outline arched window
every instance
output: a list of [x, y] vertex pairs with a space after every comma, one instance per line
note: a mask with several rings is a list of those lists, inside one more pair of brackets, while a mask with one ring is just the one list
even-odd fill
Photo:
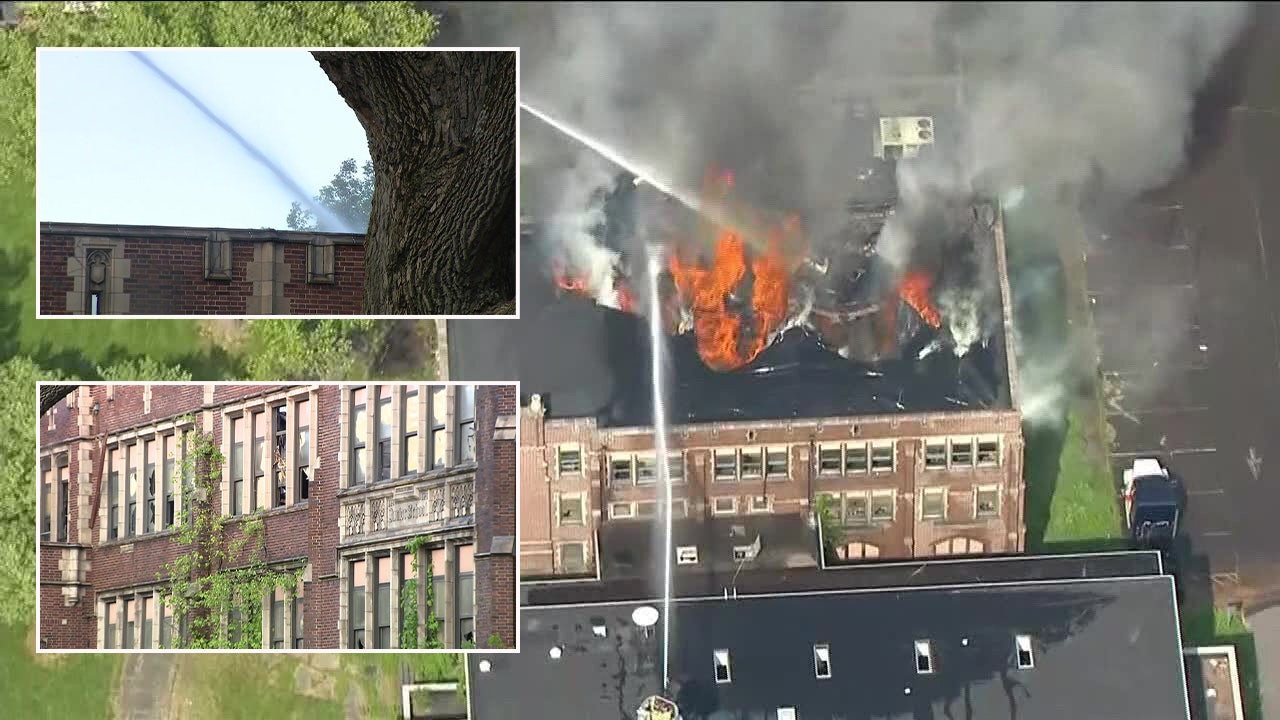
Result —
[[859, 542], [851, 542], [839, 548], [837, 553], [841, 559], [851, 560], [864, 559], [875, 559], [880, 557], [880, 549], [877, 545]]
[[961, 537], [953, 537], [934, 543], [934, 555], [969, 555], [982, 553], [985, 549], [985, 543], [976, 539]]
[[101, 249], [88, 251], [86, 259], [85, 298], [85, 313], [91, 315], [106, 314], [106, 301], [108, 282], [110, 275], [110, 251]]

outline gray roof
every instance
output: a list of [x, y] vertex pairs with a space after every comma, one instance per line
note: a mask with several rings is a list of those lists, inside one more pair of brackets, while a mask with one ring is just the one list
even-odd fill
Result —
[[[1022, 719], [1171, 720], [1188, 717], [1173, 581], [1168, 575], [1146, 574], [1133, 577], [1087, 578], [755, 594], [728, 599], [719, 594], [673, 600], [671, 685], [685, 718], [774, 718], [779, 707], [793, 707], [802, 719]], [[633, 718], [642, 699], [661, 690], [661, 622], [647, 633], [634, 625], [630, 615], [640, 602], [523, 606], [521, 653], [469, 655], [470, 695], [474, 718]], [[914, 642], [928, 639], [935, 671], [927, 676], [916, 673]], [[1018, 669], [1015, 658], [1015, 635], [1031, 636], [1034, 668]], [[716, 650], [730, 651], [731, 683], [715, 683], [713, 655]], [[814, 644], [829, 646], [832, 678], [818, 679], [814, 669]], [[953, 568], [968, 564], [978, 574], [983, 560], [952, 562]], [[563, 649], [558, 661], [548, 656], [553, 645]], [[490, 672], [479, 673], [479, 661], [488, 660]], [[597, 625], [607, 627], [605, 637], [594, 634]], [[1022, 565], [1032, 573], [1036, 558]]]

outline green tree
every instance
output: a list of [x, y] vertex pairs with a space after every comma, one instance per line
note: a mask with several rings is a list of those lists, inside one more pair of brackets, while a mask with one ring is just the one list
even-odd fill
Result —
[[823, 550], [826, 562], [831, 563], [837, 561], [838, 557], [835, 553], [836, 548], [844, 544], [846, 535], [837, 514], [837, 510], [833, 505], [831, 496], [823, 494], [817, 496], [815, 502], [815, 513], [820, 526], [823, 543]]
[[151, 358], [143, 356], [119, 361], [106, 367], [98, 366], [98, 373], [104, 381], [143, 381], [147, 382], [170, 381], [192, 381], [191, 373], [180, 367], [165, 365]]
[[371, 360], [384, 343], [387, 323], [369, 320], [254, 320], [247, 323], [249, 342], [247, 368], [248, 380], [329, 380], [362, 379], [369, 377]]
[[34, 618], [35, 543], [33, 529], [36, 502], [35, 493], [36, 466], [33, 451], [36, 446], [34, 404], [37, 380], [52, 380], [27, 358], [15, 357], [0, 365], [0, 596], [6, 599], [0, 605], [0, 623], [22, 626]]
[[371, 161], [366, 161], [357, 174], [357, 166], [354, 158], [342, 161], [339, 171], [328, 185], [322, 188], [314, 201], [332, 211], [334, 218], [341, 226], [328, 226], [298, 202], [293, 202], [286, 220], [289, 229], [300, 231], [336, 232], [362, 232], [367, 228], [374, 185], [374, 169]]

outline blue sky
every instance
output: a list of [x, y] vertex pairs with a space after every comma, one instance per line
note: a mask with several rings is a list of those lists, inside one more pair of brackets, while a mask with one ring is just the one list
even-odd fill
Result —
[[[126, 51], [39, 50], [37, 71], [38, 95], [38, 207], [39, 221], [159, 225], [283, 228], [291, 202], [298, 199], [227, 134]], [[331, 180], [343, 159], [354, 158], [362, 165], [368, 158], [366, 135], [355, 116], [308, 52], [292, 50], [180, 50], [146, 50], [153, 62], [190, 91], [312, 195]]]

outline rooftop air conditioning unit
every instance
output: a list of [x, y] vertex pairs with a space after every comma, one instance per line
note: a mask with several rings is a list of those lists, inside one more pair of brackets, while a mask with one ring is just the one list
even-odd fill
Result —
[[934, 143], [934, 125], [933, 118], [925, 116], [880, 117], [875, 137], [874, 156], [880, 159], [914, 158], [918, 156], [921, 147]]

